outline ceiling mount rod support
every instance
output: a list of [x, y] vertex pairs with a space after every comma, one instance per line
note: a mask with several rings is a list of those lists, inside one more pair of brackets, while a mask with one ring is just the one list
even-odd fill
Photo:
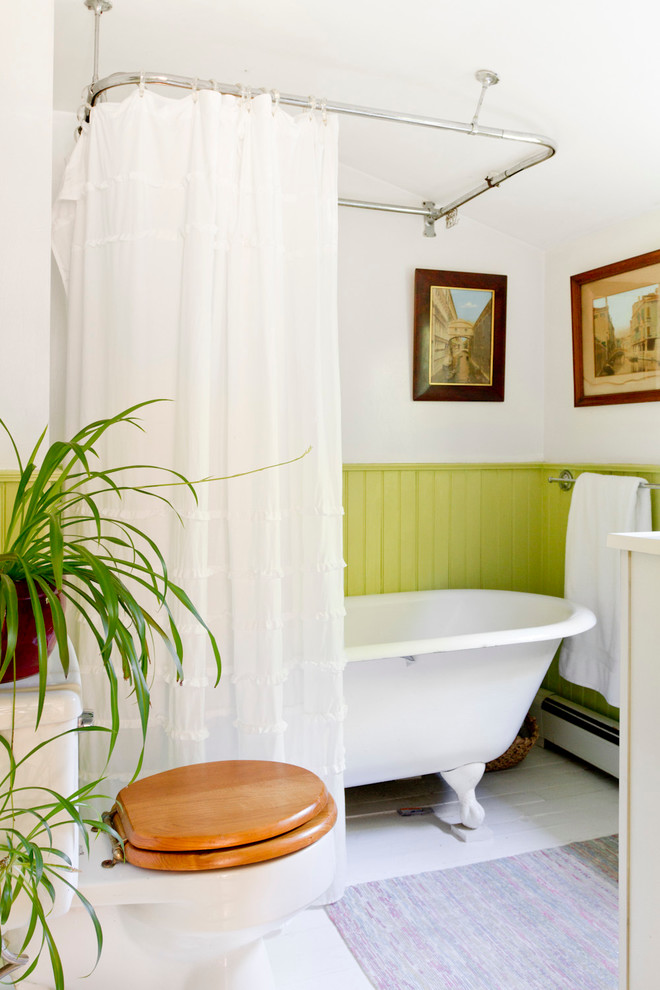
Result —
[[436, 237], [435, 222], [439, 217], [436, 205], [433, 201], [424, 201], [423, 206], [426, 211], [424, 215], [424, 224], [423, 235], [426, 237]]
[[471, 124], [471, 132], [474, 133], [477, 128], [479, 115], [486, 91], [493, 85], [496, 85], [499, 81], [499, 77], [495, 71], [483, 69], [475, 72], [475, 77], [482, 87], [476, 109]]
[[92, 82], [98, 81], [99, 53], [100, 18], [102, 14], [113, 8], [111, 0], [83, 0], [85, 6], [95, 14], [94, 33], [93, 77]]
[[452, 204], [451, 206], [442, 208], [437, 206], [433, 201], [423, 201], [423, 207], [422, 214], [424, 218], [424, 226], [423, 235], [427, 237], [436, 237], [435, 224], [439, 219], [445, 218], [445, 227], [449, 229], [457, 225], [459, 220], [458, 211], [458, 206], [463, 204]]

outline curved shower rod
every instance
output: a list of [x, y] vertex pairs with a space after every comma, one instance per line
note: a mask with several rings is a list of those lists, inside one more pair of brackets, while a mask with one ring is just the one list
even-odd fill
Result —
[[339, 205], [374, 210], [423, 216], [424, 220], [424, 236], [435, 237], [435, 223], [444, 217], [448, 227], [455, 224], [459, 207], [501, 184], [511, 177], [552, 157], [556, 151], [556, 146], [550, 138], [538, 134], [479, 126], [478, 117], [486, 90], [500, 80], [492, 70], [480, 70], [475, 74], [482, 88], [472, 123], [466, 123], [324, 100], [316, 101], [309, 97], [281, 94], [263, 89], [251, 90], [246, 87], [189, 77], [151, 72], [118, 72], [103, 78], [98, 79], [98, 40], [100, 15], [112, 7], [110, 0], [84, 0], [85, 5], [95, 13], [94, 66], [93, 80], [89, 87], [84, 117], [88, 121], [90, 112], [97, 100], [110, 89], [120, 86], [155, 84], [195, 90], [214, 90], [226, 95], [251, 96], [269, 93], [279, 104], [301, 108], [310, 108], [344, 115], [394, 121], [417, 126], [461, 133], [471, 136], [486, 137], [532, 145], [539, 150], [507, 168], [486, 177], [480, 184], [464, 193], [447, 205], [439, 206], [428, 200], [418, 207], [340, 198]]

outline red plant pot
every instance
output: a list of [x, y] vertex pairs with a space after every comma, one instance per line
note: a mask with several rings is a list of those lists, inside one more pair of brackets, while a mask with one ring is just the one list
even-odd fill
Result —
[[[15, 656], [0, 679], [0, 683], [4, 683], [21, 680], [34, 675], [39, 672], [39, 653], [35, 619], [27, 583], [23, 581], [16, 581], [18, 617], [18, 632]], [[39, 591], [39, 596], [44, 622], [47, 641], [47, 656], [51, 653], [56, 641], [53, 625], [51, 610], [43, 592]], [[6, 632], [3, 624], [1, 640], [3, 658], [6, 650]]]

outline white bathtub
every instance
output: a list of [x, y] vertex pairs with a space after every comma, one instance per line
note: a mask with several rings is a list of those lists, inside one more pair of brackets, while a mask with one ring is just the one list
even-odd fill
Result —
[[597, 620], [590, 610], [560, 598], [516, 592], [480, 590], [444, 590], [346, 597], [345, 644], [346, 666], [344, 682], [347, 711], [345, 726], [346, 763], [345, 786], [352, 786], [440, 771], [459, 796], [463, 824], [471, 828], [480, 825], [484, 814], [473, 793], [487, 762], [503, 754], [514, 740], [562, 638], [591, 629]]

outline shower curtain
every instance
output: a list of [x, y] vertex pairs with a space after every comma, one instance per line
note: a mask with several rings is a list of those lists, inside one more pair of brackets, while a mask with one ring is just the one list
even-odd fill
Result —
[[[337, 850], [341, 863], [343, 843], [342, 665], [343, 587], [340, 425], [336, 299], [337, 207], [337, 121], [309, 111], [292, 118], [267, 95], [239, 99], [204, 90], [175, 100], [138, 89], [123, 102], [98, 104], [73, 150], [54, 211], [53, 248], [66, 287], [68, 308], [62, 418], [67, 436], [82, 425], [146, 399], [168, 399], [142, 410], [144, 433], [126, 428], [106, 441], [108, 463], [165, 464], [193, 479], [239, 474], [306, 455], [290, 465], [198, 485], [198, 506], [184, 489], [168, 488], [184, 526], [160, 502], [109, 501], [109, 511], [148, 530], [165, 552], [173, 579], [184, 587], [216, 635], [224, 661], [220, 685], [214, 689], [211, 656], [202, 630], [183, 618], [185, 680], [178, 686], [166, 657], [155, 656], [151, 718], [143, 773], [205, 760], [240, 758], [281, 760], [309, 767], [323, 777], [338, 804]], [[92, 643], [82, 633], [78, 645], [85, 705], [95, 710], [97, 724], [107, 724], [104, 676]], [[138, 720], [128, 698], [119, 741], [109, 772], [111, 789], [132, 775], [139, 746]], [[82, 773], [89, 779], [103, 770], [104, 750], [99, 740], [84, 744]]]

